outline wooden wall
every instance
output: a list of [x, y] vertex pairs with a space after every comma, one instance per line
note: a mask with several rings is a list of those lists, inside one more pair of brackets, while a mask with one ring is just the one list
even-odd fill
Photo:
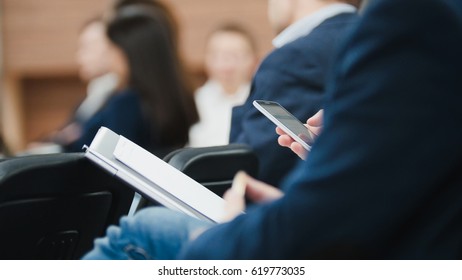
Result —
[[173, 7], [177, 13], [182, 29], [182, 36], [183, 42], [182, 49], [188, 60], [193, 63], [198, 63], [202, 62], [204, 43], [207, 35], [220, 24], [231, 21], [239, 23], [248, 28], [250, 32], [254, 35], [259, 46], [261, 56], [267, 53], [271, 48], [272, 33], [267, 20], [266, 6], [268, 0], [235, 0], [231, 1], [225, 0], [167, 0]]
[[[85, 85], [79, 81], [75, 61], [76, 42], [79, 29], [86, 20], [102, 12], [109, 4], [109, 0], [1, 0], [2, 12], [1, 20], [3, 43], [3, 83], [1, 95], [2, 99], [2, 133], [7, 143], [13, 151], [21, 151], [32, 141], [36, 140], [61, 126], [65, 122], [85, 93]], [[192, 70], [200, 71], [202, 65], [204, 42], [208, 33], [219, 24], [230, 21], [238, 22], [248, 27], [255, 36], [262, 56], [270, 50], [272, 34], [266, 19], [266, 0], [164, 0], [173, 8], [179, 20], [181, 31], [181, 49]]]
[[8, 146], [14, 151], [19, 151], [25, 148], [28, 142], [37, 140], [64, 124], [71, 114], [73, 109], [84, 96], [86, 87], [79, 81], [75, 62], [76, 42], [78, 32], [85, 19], [101, 12], [107, 4], [105, 1], [79, 0], [2, 0], [2, 19], [4, 83], [2, 94], [2, 134]]

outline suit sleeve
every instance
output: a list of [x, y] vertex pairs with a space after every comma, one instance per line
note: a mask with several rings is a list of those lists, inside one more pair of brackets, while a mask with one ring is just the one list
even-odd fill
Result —
[[82, 134], [80, 138], [66, 148], [67, 152], [76, 152], [81, 151], [83, 145], [89, 145], [101, 126], [104, 126], [125, 137], [141, 144], [145, 143], [140, 140], [145, 140], [140, 136], [140, 132], [144, 127], [144, 122], [143, 118], [137, 97], [133, 94], [128, 95], [124, 93], [124, 95], [112, 97], [107, 106], [82, 125]]
[[252, 147], [259, 159], [260, 166], [258, 175], [261, 180], [274, 185], [280, 185], [282, 179], [292, 170], [299, 159], [287, 149], [279, 146], [277, 142], [278, 136], [275, 132], [275, 125], [256, 109], [252, 105], [253, 100], [258, 99], [276, 101], [282, 105], [300, 120], [304, 122], [321, 108], [323, 98], [325, 73], [327, 66], [321, 64], [317, 49], [306, 50], [307, 54], [311, 52], [308, 58], [304, 58], [300, 48], [292, 45], [275, 51], [265, 60], [255, 76], [250, 97], [242, 107], [235, 108], [233, 112], [233, 119], [238, 115], [237, 120], [233, 120], [233, 130], [239, 125], [240, 132], [235, 139], [230, 140], [236, 143], [244, 143]]
[[[462, 205], [460, 185], [461, 151], [462, 91], [459, 76], [462, 71], [462, 39], [461, 4], [455, 0], [436, 1], [424, 0], [378, 0], [372, 2], [338, 58], [334, 77], [329, 90], [325, 116], [325, 128], [306, 162], [301, 164], [286, 183], [287, 192], [284, 198], [272, 203], [257, 207], [229, 223], [217, 226], [204, 233], [183, 252], [180, 258], [205, 259], [272, 259], [397, 257], [419, 258], [429, 253], [436, 257], [442, 249], [451, 250], [444, 240], [455, 240], [455, 234], [460, 234], [460, 208], [446, 205]], [[448, 236], [442, 237], [440, 232], [447, 232]]]

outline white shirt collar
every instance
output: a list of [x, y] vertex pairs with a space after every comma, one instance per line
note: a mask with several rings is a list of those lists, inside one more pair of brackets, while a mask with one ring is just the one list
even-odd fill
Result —
[[[200, 90], [207, 91], [210, 99], [210, 95], [212, 94], [220, 96], [220, 99], [226, 100], [230, 100], [230, 101], [234, 100], [238, 103], [243, 103], [247, 97], [250, 91], [251, 84], [250, 83], [246, 83], [239, 86], [235, 93], [231, 94], [227, 94], [224, 89], [222, 85], [217, 81], [212, 79], [210, 79], [206, 81], [206, 82], [200, 89]], [[242, 102], [240, 101], [243, 100]]]
[[297, 21], [288, 27], [279, 34], [272, 42], [275, 47], [279, 48], [285, 45], [311, 33], [314, 29], [327, 19], [343, 13], [352, 13], [356, 12], [356, 8], [351, 5], [343, 3], [337, 3], [328, 6], [319, 10], [314, 13], [307, 16]]

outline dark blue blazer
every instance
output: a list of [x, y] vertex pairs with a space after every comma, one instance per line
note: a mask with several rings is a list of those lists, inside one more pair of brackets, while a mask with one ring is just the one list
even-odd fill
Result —
[[256, 153], [260, 162], [259, 179], [274, 185], [279, 186], [281, 179], [290, 172], [299, 159], [287, 149], [280, 147], [277, 143], [277, 136], [274, 125], [269, 120], [253, 107], [252, 102], [257, 99], [276, 101], [282, 105], [303, 122], [316, 113], [322, 106], [327, 74], [341, 40], [357, 19], [357, 14], [346, 13], [328, 19], [306, 36], [275, 50], [266, 57], [257, 71], [252, 84], [251, 92], [248, 99], [244, 105], [233, 109], [230, 139], [230, 143], [244, 143], [250, 145]]
[[362, 258], [387, 259], [462, 259], [462, 10], [462, 0], [374, 0], [365, 12], [359, 26], [355, 29], [336, 63], [335, 72], [327, 94], [325, 117], [325, 128], [305, 163], [301, 163], [285, 184], [287, 191], [284, 198], [269, 204], [257, 207], [227, 224], [217, 226], [204, 233], [187, 249], [182, 257], [222, 259]]
[[82, 130], [82, 134], [79, 139], [64, 148], [66, 152], [77, 152], [82, 151], [82, 146], [90, 144], [100, 127], [104, 126], [119, 134], [123, 135], [148, 150], [152, 150], [154, 143], [150, 133], [151, 129], [147, 120], [142, 111], [140, 96], [133, 90], [128, 89], [111, 96], [103, 108], [87, 121], [81, 124]]

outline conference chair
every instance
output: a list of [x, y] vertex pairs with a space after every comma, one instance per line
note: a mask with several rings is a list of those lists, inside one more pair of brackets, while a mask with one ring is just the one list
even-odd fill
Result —
[[0, 163], [0, 259], [78, 259], [91, 249], [95, 238], [104, 235], [106, 228], [111, 224], [116, 224], [121, 216], [128, 213], [134, 194], [132, 190], [121, 181], [116, 179], [87, 160], [82, 153], [66, 154], [37, 155], [7, 159]]
[[[166, 162], [198, 182], [216, 194], [221, 197], [227, 189], [231, 187], [232, 181], [236, 173], [241, 170], [247, 172], [249, 175], [256, 176], [258, 171], [258, 159], [256, 155], [249, 146], [242, 144], [230, 144], [230, 145], [195, 148], [183, 148], [172, 152], [163, 158]], [[139, 204], [138, 209], [157, 204], [142, 198]]]

